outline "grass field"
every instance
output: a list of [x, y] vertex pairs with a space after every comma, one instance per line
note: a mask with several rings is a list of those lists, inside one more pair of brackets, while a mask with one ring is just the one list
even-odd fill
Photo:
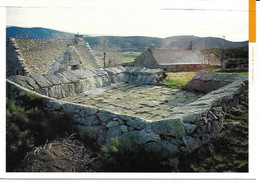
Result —
[[167, 73], [167, 77], [166, 80], [161, 83], [161, 85], [162, 85], [173, 88], [180, 88], [187, 84], [187, 82], [191, 80], [192, 78], [196, 73], [197, 72], [179, 72], [177, 73]]
[[[167, 77], [166, 80], [161, 83], [161, 85], [173, 88], [180, 88], [187, 84], [187, 82], [191, 80], [192, 78], [197, 72], [182, 72], [170, 73], [171, 72], [167, 73]], [[244, 76], [248, 76], [248, 72], [239, 72], [237, 73], [236, 73]]]
[[[121, 62], [124, 63], [130, 62], [134, 62], [134, 59], [142, 53], [140, 52], [120, 52], [119, 55], [120, 58], [121, 56]], [[103, 66], [103, 53], [97, 50], [93, 49], [92, 49], [94, 53], [95, 57], [96, 57], [99, 64], [99, 65]]]

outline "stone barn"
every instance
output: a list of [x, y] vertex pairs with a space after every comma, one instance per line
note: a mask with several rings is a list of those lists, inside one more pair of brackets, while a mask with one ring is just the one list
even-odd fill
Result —
[[191, 71], [196, 71], [217, 65], [220, 65], [220, 61], [215, 58], [214, 57], [213, 59], [214, 55], [204, 55], [199, 52], [200, 51], [190, 50], [184, 50], [162, 49], [156, 48], [153, 46], [151, 46], [147, 49], [140, 55], [135, 59], [134, 66], [137, 67], [144, 67], [153, 69], [158, 68], [160, 68], [166, 71], [170, 72]]
[[76, 34], [74, 39], [40, 39], [18, 38], [7, 38], [6, 54], [7, 66], [6, 72], [7, 76], [18, 75], [23, 75], [27, 76], [30, 74], [36, 75], [52, 74], [56, 72], [68, 71], [73, 70], [78, 70], [95, 69], [99, 68], [99, 66], [88, 43], [83, 39], [83, 35]]

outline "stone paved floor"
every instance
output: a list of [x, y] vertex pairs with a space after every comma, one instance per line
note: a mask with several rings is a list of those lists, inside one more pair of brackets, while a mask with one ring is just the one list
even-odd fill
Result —
[[174, 112], [174, 108], [190, 103], [194, 101], [203, 96], [202, 94], [194, 93], [178, 89], [174, 89], [168, 88], [161, 86], [139, 85], [135, 85], [121, 84], [122, 85], [117, 85], [103, 88], [86, 92], [76, 96], [65, 98], [63, 100], [75, 103], [88, 104], [97, 108], [103, 109], [107, 109], [121, 114], [125, 114], [134, 115], [145, 119], [152, 120], [157, 120], [168, 117]]

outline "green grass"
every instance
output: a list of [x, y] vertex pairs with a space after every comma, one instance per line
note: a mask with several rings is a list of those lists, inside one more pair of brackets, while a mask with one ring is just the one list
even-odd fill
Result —
[[[134, 62], [134, 59], [142, 53], [140, 52], [120, 52], [119, 55], [121, 56], [122, 60], [122, 62]], [[101, 64], [103, 63], [103, 53], [97, 50], [93, 49], [93, 51], [96, 57]]]
[[140, 52], [122, 52], [120, 53], [122, 57], [122, 61], [125, 62], [134, 62], [134, 59], [142, 53]]
[[238, 74], [245, 76], [248, 76], [248, 72], [239, 72]]
[[180, 88], [186, 85], [188, 81], [190, 81], [192, 78], [196, 73], [197, 72], [179, 72], [177, 73], [167, 73], [167, 77], [168, 76], [161, 84], [160, 82], [160, 85], [172, 88]]

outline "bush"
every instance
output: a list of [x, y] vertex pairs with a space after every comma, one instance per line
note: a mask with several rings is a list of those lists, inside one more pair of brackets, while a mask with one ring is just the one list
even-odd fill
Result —
[[73, 120], [69, 116], [65, 115], [55, 117], [48, 112], [44, 110], [43, 102], [41, 97], [30, 92], [22, 93], [14, 100], [6, 99], [6, 137], [7, 171], [14, 171], [19, 162], [19, 161], [23, 159], [27, 152], [31, 151], [34, 147], [46, 143], [46, 141], [61, 137], [64, 137], [69, 134], [72, 134], [74, 130], [73, 127]]
[[168, 75], [166, 71], [164, 70], [163, 69], [162, 75], [163, 79], [167, 78]]
[[106, 160], [103, 168], [105, 171], [128, 172], [164, 172], [177, 171], [178, 162], [178, 158], [171, 156], [167, 153], [163, 152], [154, 152], [149, 150], [142, 145], [136, 143], [133, 136], [128, 136], [124, 135], [110, 141], [110, 143], [102, 147], [102, 151]]

